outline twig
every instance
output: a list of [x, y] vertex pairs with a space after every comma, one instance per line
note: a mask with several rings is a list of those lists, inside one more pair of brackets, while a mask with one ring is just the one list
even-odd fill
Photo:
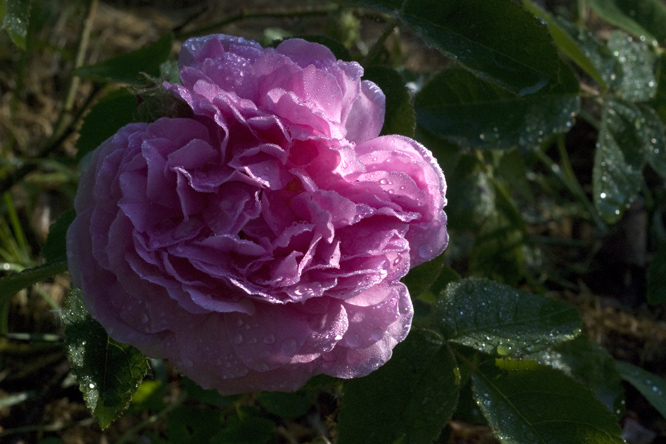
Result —
[[364, 58], [361, 64], [366, 67], [378, 56], [383, 47], [385, 42], [399, 23], [399, 19], [394, 15], [388, 22], [381, 36], [377, 39]]

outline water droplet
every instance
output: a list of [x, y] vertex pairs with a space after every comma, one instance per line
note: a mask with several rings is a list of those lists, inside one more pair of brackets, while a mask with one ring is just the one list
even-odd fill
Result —
[[243, 342], [243, 338], [242, 334], [239, 333], [233, 337], [232, 342], [236, 345], [238, 345], [242, 343]]
[[371, 334], [371, 340], [376, 341], [380, 340], [383, 337], [384, 331], [378, 328], [376, 329], [374, 329]]
[[298, 349], [298, 345], [295, 339], [289, 339], [282, 342], [281, 349], [284, 354], [290, 356], [292, 356], [296, 353]]
[[418, 252], [421, 257], [421, 258], [426, 259], [430, 258], [432, 254], [432, 249], [430, 245], [426, 244], [423, 244], [419, 247]]
[[263, 341], [264, 343], [269, 345], [274, 343], [276, 339], [275, 338], [275, 337], [272, 333], [265, 336]]

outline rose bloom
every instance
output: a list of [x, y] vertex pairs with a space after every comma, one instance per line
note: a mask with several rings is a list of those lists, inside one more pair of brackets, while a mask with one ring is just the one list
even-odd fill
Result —
[[68, 258], [73, 284], [82, 288], [85, 306], [115, 340], [133, 345], [148, 356], [168, 359], [196, 383], [226, 395], [258, 390], [294, 391], [317, 373], [346, 378], [364, 376], [385, 363], [410, 329], [413, 310], [408, 290], [400, 281], [410, 268], [438, 256], [447, 245], [444, 175], [429, 151], [412, 139], [396, 135], [378, 137], [384, 120], [385, 96], [374, 83], [360, 79], [364, 71], [358, 63], [338, 61], [327, 47], [297, 39], [286, 40], [273, 50], [240, 38], [216, 35], [186, 40], [180, 58], [182, 85], [163, 85], [192, 108], [190, 117], [162, 118], [152, 123], [129, 123], [95, 150], [80, 183], [75, 203], [77, 217], [67, 233]]

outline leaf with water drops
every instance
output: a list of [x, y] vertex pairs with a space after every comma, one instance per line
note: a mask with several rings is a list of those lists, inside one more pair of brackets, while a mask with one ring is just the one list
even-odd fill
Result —
[[478, 367], [472, 376], [473, 395], [497, 438], [504, 444], [523, 444], [527, 443], [554, 444], [588, 443], [603, 444], [620, 444], [625, 442], [620, 436], [621, 431], [614, 417], [602, 403], [596, 399], [592, 393], [582, 385], [555, 369], [537, 364], [521, 366], [511, 370], [498, 368], [495, 362], [491, 361]]
[[527, 356], [528, 359], [535, 359], [540, 363], [557, 369], [580, 382], [593, 391], [597, 399], [601, 401], [618, 419], [624, 415], [624, 390], [620, 376], [615, 366], [615, 362], [607, 350], [583, 335], [573, 340], [559, 344], [535, 354]]
[[626, 362], [616, 361], [616, 366], [622, 378], [634, 386], [663, 417], [666, 418], [666, 382], [663, 378], [643, 369]]
[[651, 44], [656, 43], [663, 44], [666, 39], [666, 7], [658, 0], [588, 0], [587, 3], [594, 11], [598, 15], [607, 22], [616, 26]]
[[62, 319], [66, 329], [66, 344], [72, 372], [77, 378], [79, 386], [87, 406], [103, 429], [110, 425], [127, 407], [148, 369], [147, 359], [137, 350], [126, 344], [119, 343], [110, 338], [102, 326], [90, 316], [83, 305], [81, 290], [75, 288], [68, 295]]
[[609, 223], [617, 222], [624, 211], [634, 200], [642, 183], [642, 170], [646, 156], [660, 140], [663, 145], [663, 136], [655, 134], [652, 128], [655, 121], [644, 113], [645, 108], [640, 108], [635, 104], [617, 99], [609, 99], [602, 113], [601, 125], [596, 146], [593, 173], [593, 184], [594, 202], [601, 216]]
[[657, 305], [666, 302], [666, 242], [664, 242], [653, 257], [648, 268], [647, 281], [647, 301], [652, 305]]
[[580, 332], [581, 320], [577, 310], [564, 302], [536, 295], [485, 279], [476, 279], [472, 278], [451, 283], [442, 293], [435, 307], [433, 325], [437, 327], [447, 339], [486, 353], [496, 353], [499, 347], [504, 351], [503, 355], [517, 355], [531, 353], [574, 338]]
[[509, 148], [516, 145], [533, 146], [552, 134], [566, 132], [571, 126], [572, 119], [579, 110], [579, 100], [577, 86], [567, 91], [541, 91], [537, 93], [523, 96], [511, 92], [490, 82], [485, 81], [460, 68], [451, 68], [441, 73], [431, 80], [415, 97], [415, 106], [418, 124], [434, 134], [459, 145], [480, 148]]
[[622, 74], [619, 83], [614, 89], [617, 94], [624, 99], [636, 102], [650, 101], [655, 95], [657, 90], [657, 84], [655, 74], [655, 68], [656, 56], [644, 42], [636, 41], [622, 31], [614, 31], [606, 45], [618, 62]]
[[441, 432], [456, 407], [460, 385], [460, 378], [456, 362], [451, 350], [434, 332], [426, 330], [412, 330], [406, 340], [397, 345], [389, 362], [368, 376], [348, 382], [345, 386], [345, 392], [339, 416], [339, 444], [353, 444], [409, 442], [415, 444], [430, 444]]
[[26, 50], [26, 42], [31, 12], [31, 0], [2, 0], [0, 3], [0, 28], [6, 29], [13, 43], [23, 50]]

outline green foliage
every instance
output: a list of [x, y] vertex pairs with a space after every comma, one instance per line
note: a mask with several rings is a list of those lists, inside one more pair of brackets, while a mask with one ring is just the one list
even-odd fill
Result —
[[435, 326], [450, 341], [470, 347], [489, 354], [495, 353], [501, 347], [517, 355], [535, 352], [573, 338], [580, 332], [581, 320], [576, 309], [563, 302], [533, 295], [486, 279], [465, 279], [450, 284], [441, 295], [434, 310]]
[[91, 66], [83, 66], [74, 71], [76, 75], [99, 82], [103, 82], [122, 83], [136, 85], [141, 85], [147, 83], [144, 74], [157, 78], [160, 74], [160, 65], [165, 62], [170, 53], [173, 40], [172, 34], [166, 34], [153, 44], [99, 63]]
[[666, 417], [666, 380], [656, 375], [641, 368], [626, 362], [616, 361], [616, 367], [622, 378], [632, 384], [665, 419]]
[[380, 87], [386, 96], [386, 107], [384, 125], [380, 135], [391, 134], [398, 134], [413, 138], [416, 123], [414, 109], [411, 104], [411, 100], [404, 81], [398, 72], [390, 68], [383, 66], [372, 66], [364, 70], [364, 79], [371, 80]]
[[61, 262], [49, 263], [40, 266], [25, 270], [19, 273], [10, 275], [0, 278], [0, 301], [10, 298], [16, 293], [21, 290], [57, 274], [67, 271], [67, 265], [66, 261], [59, 261]]
[[131, 122], [135, 116], [138, 104], [136, 96], [130, 93], [125, 88], [111, 93], [102, 99], [93, 107], [85, 118], [82, 126], [80, 130], [80, 136], [77, 142], [77, 158], [80, 159], [87, 154], [91, 152], [123, 126]]
[[83, 305], [81, 291], [73, 288], [68, 297], [63, 319], [66, 329], [66, 343], [72, 372], [76, 375], [80, 389], [88, 406], [102, 429], [108, 427], [128, 406], [134, 393], [148, 370], [147, 360], [139, 351], [128, 345], [119, 343], [110, 338], [101, 325], [90, 316]]
[[0, 0], [0, 27], [6, 30], [14, 44], [25, 51], [32, 5], [32, 0]]
[[561, 343], [528, 357], [532, 359], [536, 359], [539, 363], [547, 365], [563, 372], [583, 384], [594, 392], [596, 398], [600, 401], [619, 419], [625, 413], [624, 402], [624, 389], [621, 383], [621, 379], [615, 366], [615, 361], [606, 350], [586, 337], [581, 335], [570, 341]]
[[50, 228], [46, 242], [42, 248], [41, 252], [45, 259], [47, 264], [51, 264], [61, 262], [65, 262], [67, 259], [66, 242], [66, 233], [69, 226], [73, 221], [76, 214], [74, 209], [68, 209]]
[[475, 399], [502, 444], [520, 444], [528, 442], [544, 442], [556, 444], [582, 443], [586, 442], [603, 444], [624, 443], [620, 436], [620, 429], [611, 413], [583, 386], [557, 370], [540, 365], [518, 366], [512, 370], [498, 368], [494, 361], [490, 361], [478, 367], [472, 376], [473, 390]]
[[653, 258], [648, 269], [647, 282], [647, 301], [652, 305], [657, 305], [666, 302], [666, 243], [663, 243]]
[[346, 444], [375, 442], [380, 443], [408, 442], [418, 444], [432, 442], [440, 433], [455, 408], [460, 387], [460, 376], [457, 370], [455, 359], [448, 345], [432, 332], [414, 330], [404, 342], [395, 347], [392, 359], [381, 368], [365, 378], [351, 381], [345, 387], [345, 395], [339, 417], [339, 444]]
[[565, 132], [572, 124], [572, 118], [579, 110], [579, 100], [577, 94], [577, 88], [548, 90], [526, 94], [515, 93], [506, 89], [504, 85], [484, 80], [461, 68], [450, 68], [439, 74], [420, 91], [416, 98], [415, 103], [418, 122], [431, 132], [445, 139], [460, 145], [481, 148], [507, 148], [517, 145], [532, 146], [554, 133]]
[[658, 0], [587, 0], [587, 2], [594, 12], [609, 23], [623, 29], [644, 41], [656, 44], [662, 44], [666, 42], [666, 28], [663, 27], [666, 22], [666, 7]]
[[[285, 424], [303, 422], [318, 410], [316, 392], [340, 401], [338, 443], [429, 443], [436, 440], [451, 418], [490, 425], [502, 443], [621, 443], [618, 421], [624, 413], [622, 378], [636, 387], [657, 411], [666, 417], [664, 378], [629, 364], [615, 361], [606, 350], [582, 335], [579, 311], [566, 303], [518, 289], [527, 287], [537, 292], [575, 285], [577, 270], [571, 280], [550, 280], [555, 271], [538, 240], [561, 220], [590, 231], [595, 244], [604, 240], [631, 203], [644, 196], [654, 238], [648, 244], [647, 301], [654, 306], [666, 302], [666, 246], [663, 242], [663, 181], [666, 176], [666, 8], [660, 0], [588, 0], [584, 2], [603, 22], [594, 24], [605, 32], [590, 33], [580, 10], [544, 9], [531, 0], [354, 0], [327, 16], [327, 34], [338, 38], [308, 35], [302, 38], [327, 45], [340, 60], [363, 60], [365, 77], [378, 85], [386, 94], [386, 113], [382, 134], [399, 134], [416, 139], [432, 151], [446, 173], [450, 246], [442, 256], [412, 269], [404, 279], [416, 306], [412, 331], [388, 363], [366, 377], [346, 382], [321, 374], [299, 392], [226, 397], [182, 377], [182, 395], [173, 403], [164, 370], [155, 380], [142, 381], [149, 367], [144, 356], [132, 347], [115, 342], [85, 310], [79, 289], [72, 290], [63, 313], [69, 359], [87, 405], [104, 429], [131, 404], [130, 413], [169, 417], [156, 442], [261, 444], [277, 442]], [[73, 133], [83, 115], [75, 160], [80, 161], [127, 123], [187, 114], [189, 109], [145, 75], [179, 81], [177, 62], [169, 57], [175, 39], [168, 33], [151, 45], [65, 74], [94, 82], [107, 95], [76, 110], [64, 105], [60, 122], [71, 122], [70, 133], [56, 132], [38, 159], [19, 151], [3, 152], [0, 167], [4, 190], [20, 185], [4, 196], [6, 211], [0, 221], [0, 253], [11, 271], [33, 266], [40, 241], [22, 226], [32, 210], [28, 195], [48, 181], [15, 175], [16, 165], [74, 171], [72, 159], [65, 159], [58, 137]], [[46, 264], [0, 278], [0, 301], [6, 305], [15, 292], [67, 270], [65, 234], [75, 214], [70, 209], [52, 226], [41, 252]], [[0, 0], [0, 22], [21, 54], [21, 63], [27, 63], [41, 0]], [[402, 29], [409, 28], [409, 39], [421, 39], [447, 59], [440, 72], [411, 72], [402, 64]], [[368, 16], [387, 23], [384, 35], [368, 49], [362, 30]], [[17, 75], [12, 107], [30, 95], [21, 89], [21, 70]], [[37, 42], [67, 60], [72, 57], [67, 50]], [[114, 89], [117, 84], [143, 85], [152, 83], [152, 89]], [[391, 68], [379, 56], [392, 43]], [[586, 251], [567, 252], [566, 258], [593, 254]], [[21, 264], [8, 261], [13, 252], [21, 254]], [[10, 325], [1, 310], [0, 329]], [[580, 240], [548, 238], [554, 244]], [[14, 115], [5, 126], [13, 130], [17, 122]], [[572, 168], [568, 154], [580, 156]], [[581, 126], [589, 137], [580, 142]], [[286, 35], [272, 31], [263, 36]]]

